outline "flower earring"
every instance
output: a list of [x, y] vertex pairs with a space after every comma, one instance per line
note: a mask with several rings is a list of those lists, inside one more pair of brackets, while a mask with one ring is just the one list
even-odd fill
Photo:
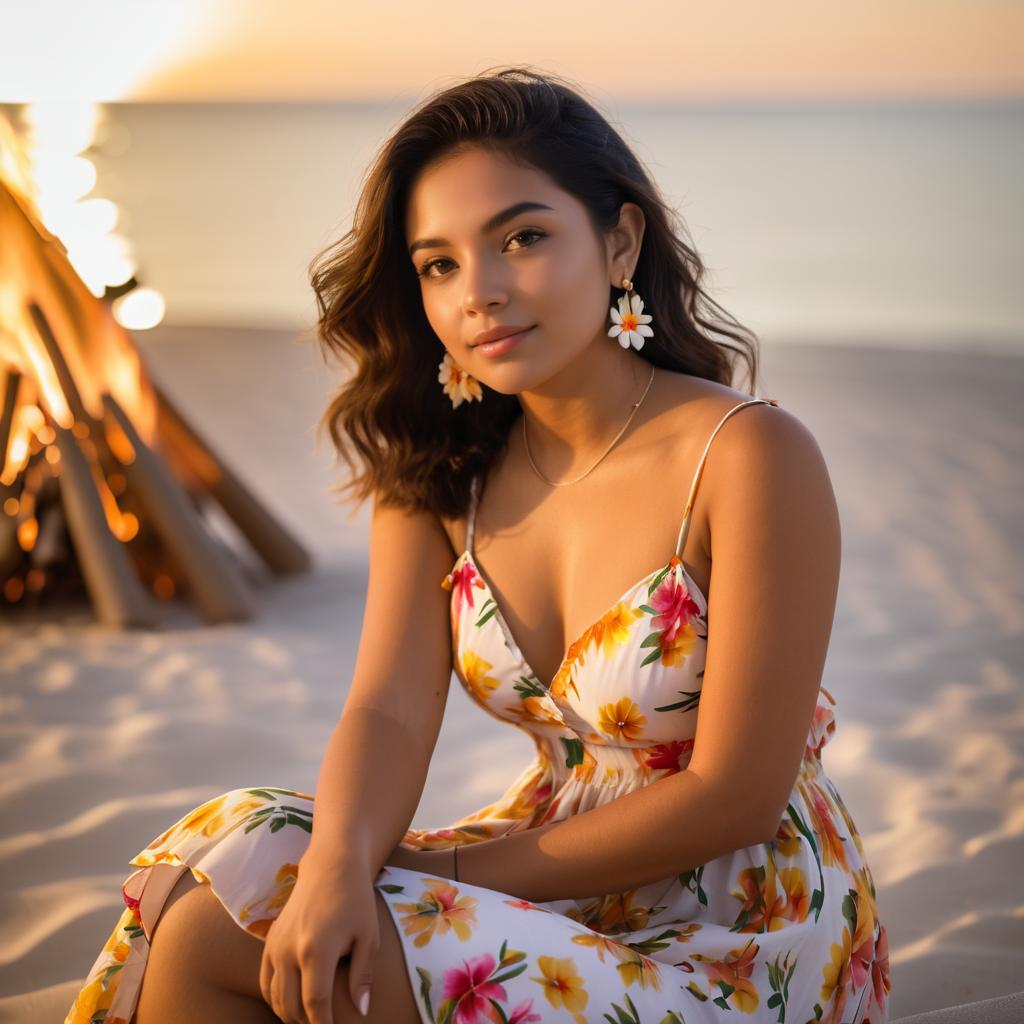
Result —
[[448, 395], [452, 402], [453, 408], [457, 407], [464, 401], [482, 401], [483, 393], [479, 382], [454, 361], [450, 353], [446, 351], [444, 356], [439, 365], [438, 381], [442, 384], [444, 392]]
[[609, 337], [617, 337], [620, 345], [627, 350], [631, 345], [638, 351], [642, 348], [646, 337], [653, 337], [653, 329], [647, 325], [652, 322], [652, 316], [643, 312], [644, 302], [633, 290], [633, 281], [624, 277], [621, 285], [627, 292], [618, 299], [618, 308], [610, 307], [610, 313], [613, 323], [607, 333]]

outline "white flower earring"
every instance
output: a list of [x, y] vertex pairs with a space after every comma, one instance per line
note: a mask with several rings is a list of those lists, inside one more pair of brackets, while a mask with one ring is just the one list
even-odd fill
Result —
[[653, 337], [653, 329], [647, 325], [652, 322], [652, 316], [643, 312], [644, 302], [633, 290], [633, 281], [624, 277], [621, 285], [627, 292], [618, 299], [618, 308], [610, 307], [610, 313], [613, 323], [607, 333], [609, 337], [617, 337], [620, 345], [627, 350], [631, 345], [638, 351], [642, 348], [646, 337]]
[[482, 401], [483, 393], [479, 382], [460, 366], [447, 350], [439, 365], [439, 373], [438, 380], [442, 384], [444, 392], [448, 395], [452, 402], [453, 408], [457, 407], [464, 401]]

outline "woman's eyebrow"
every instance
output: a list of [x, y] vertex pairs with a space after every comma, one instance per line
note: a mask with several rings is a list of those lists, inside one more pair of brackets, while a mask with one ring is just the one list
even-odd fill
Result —
[[[488, 233], [521, 213], [531, 210], [554, 210], [550, 206], [534, 201], [522, 201], [506, 208], [488, 219], [481, 228], [481, 233]], [[441, 247], [452, 244], [446, 239], [439, 238], [428, 238], [414, 241], [409, 247], [410, 257], [421, 248]]]

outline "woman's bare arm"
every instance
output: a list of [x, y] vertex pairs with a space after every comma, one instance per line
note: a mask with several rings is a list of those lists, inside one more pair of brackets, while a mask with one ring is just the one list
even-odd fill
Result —
[[339, 720], [327, 744], [317, 783], [312, 835], [303, 863], [364, 872], [372, 879], [404, 835], [418, 804], [444, 713], [452, 669], [449, 593], [439, 585], [457, 556], [436, 516], [376, 505], [371, 526], [367, 599], [352, 684]]
[[[459, 849], [459, 878], [534, 902], [620, 892], [690, 870], [730, 851], [772, 839], [784, 811], [802, 758], [824, 666], [837, 595], [841, 545], [836, 502], [824, 461], [813, 437], [795, 417], [780, 409], [755, 406], [730, 420], [722, 429], [706, 467], [700, 496], [707, 502], [713, 549], [708, 648], [694, 748], [688, 768], [611, 802], [558, 822]], [[443, 860], [430, 850], [419, 862], [423, 869], [452, 877]]]

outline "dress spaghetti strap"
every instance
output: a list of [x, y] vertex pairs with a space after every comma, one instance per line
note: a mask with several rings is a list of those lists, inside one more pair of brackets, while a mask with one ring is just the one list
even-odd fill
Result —
[[709, 437], [695, 472], [679, 531], [675, 551], [675, 555], [681, 559], [689, 529], [692, 509], [704, 466], [712, 441], [726, 421], [734, 414], [744, 407], [755, 404], [768, 404], [778, 407], [778, 401], [770, 399], [756, 398], [741, 402], [728, 411], [722, 418]]
[[[726, 421], [734, 414], [746, 406], [757, 404], [766, 404], [778, 406], [778, 401], [770, 399], [756, 398], [738, 404], [726, 413], [710, 435], [694, 475], [678, 536], [675, 552], [680, 558], [688, 533], [691, 513], [702, 472], [712, 441]], [[476, 515], [479, 499], [481, 477], [479, 475], [472, 478], [470, 503], [467, 520], [466, 549], [472, 558]]]

